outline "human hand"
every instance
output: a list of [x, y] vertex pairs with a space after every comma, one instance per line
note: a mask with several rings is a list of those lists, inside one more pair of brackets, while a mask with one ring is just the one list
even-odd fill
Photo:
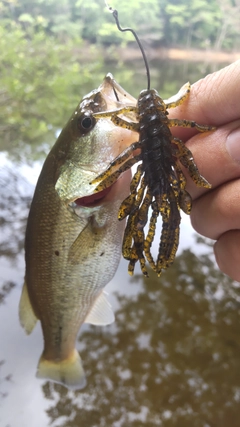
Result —
[[240, 60], [229, 66], [198, 81], [192, 87], [188, 101], [171, 111], [171, 117], [193, 120], [200, 124], [205, 124], [217, 126], [217, 130], [201, 134], [196, 134], [189, 139], [189, 133], [184, 129], [177, 128], [177, 133], [186, 143], [193, 155], [200, 172], [212, 185], [212, 189], [208, 190], [196, 187], [194, 183], [188, 178], [187, 188], [193, 199], [193, 203], [191, 215], [191, 222], [196, 231], [205, 236], [215, 240], [214, 249], [216, 260], [220, 269], [235, 280], [240, 281], [240, 144]]

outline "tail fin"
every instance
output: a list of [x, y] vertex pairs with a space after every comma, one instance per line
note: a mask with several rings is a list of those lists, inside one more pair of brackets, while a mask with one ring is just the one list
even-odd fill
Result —
[[76, 390], [84, 388], [86, 385], [86, 381], [84, 371], [82, 366], [81, 359], [76, 349], [75, 348], [70, 357], [67, 359], [59, 361], [51, 361], [47, 360], [42, 356], [40, 359], [38, 366], [38, 370], [36, 376], [40, 378], [46, 379], [51, 381], [56, 382], [70, 389]]

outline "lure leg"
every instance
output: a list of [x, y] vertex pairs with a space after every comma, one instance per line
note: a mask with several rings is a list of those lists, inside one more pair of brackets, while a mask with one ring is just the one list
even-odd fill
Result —
[[191, 87], [189, 82], [184, 85], [181, 88], [178, 93], [167, 100], [164, 100], [164, 102], [166, 106], [167, 109], [172, 108], [173, 108], [182, 104], [188, 97], [189, 96]]
[[152, 255], [150, 251], [154, 237], [155, 236], [157, 219], [159, 215], [159, 210], [158, 210], [156, 202], [154, 201], [152, 205], [152, 214], [150, 220], [149, 228], [148, 233], [144, 242], [144, 250], [146, 258], [150, 265], [153, 270], [156, 271], [156, 265], [153, 259]]
[[[133, 259], [132, 254], [132, 231], [134, 228], [135, 218], [135, 214], [137, 213], [133, 212], [135, 213], [130, 214], [128, 218], [124, 233], [122, 247], [122, 253], [124, 258], [128, 260], [132, 260]], [[136, 256], [136, 260], [137, 262], [137, 258]]]
[[[136, 200], [137, 194], [137, 188], [139, 184], [142, 174], [142, 165], [139, 165], [136, 172], [133, 177], [130, 184], [130, 195], [126, 198], [124, 200], [121, 204], [119, 209], [118, 216], [118, 220], [122, 220], [132, 212], [137, 209], [142, 199], [140, 200], [138, 205], [138, 200]], [[138, 192], [139, 193], [140, 189]]]
[[135, 250], [137, 254], [140, 264], [142, 272], [144, 276], [148, 277], [145, 260], [144, 254], [144, 248], [145, 238], [144, 231], [143, 231], [148, 219], [148, 211], [152, 200], [152, 196], [150, 190], [148, 189], [143, 201], [143, 202], [140, 208], [137, 212], [137, 214], [135, 218], [135, 231], [133, 235], [134, 245]]
[[[144, 178], [143, 178], [139, 189], [135, 197], [134, 203], [131, 207], [131, 211], [128, 218], [127, 224], [124, 235], [122, 251], [124, 258], [129, 260], [129, 266], [128, 271], [131, 276], [133, 274], [135, 265], [138, 260], [140, 263], [141, 269], [143, 274], [148, 277], [145, 260], [144, 253], [145, 236], [143, 230], [147, 222], [148, 218], [148, 212], [152, 199], [149, 189], [144, 198], [143, 203], [142, 201], [146, 185]], [[138, 172], [139, 176], [136, 176], [138, 182], [142, 172], [142, 166]], [[139, 208], [140, 204], [142, 206]]]
[[[122, 173], [129, 169], [136, 163], [140, 160], [140, 156], [136, 156], [129, 159], [124, 163], [123, 163], [121, 167], [114, 172], [110, 174], [108, 173], [106, 173], [106, 178], [103, 179], [98, 185], [95, 189], [94, 191], [97, 192], [101, 191], [110, 186], [115, 182], [121, 174]], [[105, 174], [104, 172], [104, 174], [103, 177]]]
[[128, 267], [128, 273], [133, 276], [135, 265], [139, 258], [134, 245], [133, 240], [133, 232], [135, 228], [135, 226], [137, 211], [135, 211], [129, 215], [124, 233], [123, 239], [122, 250], [122, 254], [124, 258], [130, 261]]
[[128, 106], [126, 107], [120, 108], [113, 110], [109, 110], [105, 112], [101, 112], [95, 113], [93, 115], [96, 119], [108, 117], [112, 117], [110, 116], [115, 115], [125, 114], [131, 112], [137, 113], [137, 107], [133, 106]]
[[180, 187], [179, 178], [179, 177], [176, 170], [176, 165], [174, 165], [175, 173], [173, 171], [170, 175], [169, 173], [168, 179], [171, 184], [172, 189], [177, 200], [179, 196]]
[[145, 238], [143, 229], [140, 229], [135, 233], [134, 238], [134, 243], [133, 248], [137, 255], [138, 259], [140, 263], [141, 270], [144, 276], [147, 277], [148, 277], [148, 273], [146, 267], [145, 258], [143, 254], [144, 250], [144, 240]]
[[[142, 179], [141, 185], [136, 195], [134, 202], [133, 208], [128, 218], [127, 223], [124, 234], [122, 248], [122, 253], [124, 258], [130, 261], [128, 270], [129, 274], [133, 274], [134, 270], [135, 263], [138, 261], [138, 257], [134, 243], [133, 243], [136, 231], [136, 226], [138, 213], [138, 209], [142, 201], [145, 185], [144, 179]], [[119, 212], [120, 215], [120, 209]]]
[[168, 268], [173, 262], [175, 257], [179, 242], [179, 228], [181, 219], [178, 206], [173, 191], [168, 196], [164, 195], [160, 208], [160, 212], [162, 216], [162, 231], [157, 262], [157, 273], [160, 277], [162, 269]]
[[[176, 162], [175, 169], [177, 176], [177, 181], [179, 184], [179, 188], [182, 190], [184, 190], [186, 186], [186, 179], [182, 171], [182, 170], [178, 164]], [[175, 156], [175, 153], [174, 154]]]
[[173, 138], [172, 143], [176, 145], [177, 149], [172, 148], [173, 155], [177, 157], [179, 159], [183, 166], [187, 168], [191, 177], [196, 185], [200, 187], [209, 188], [211, 188], [211, 184], [201, 175], [198, 169], [196, 164], [195, 164], [193, 156], [191, 152], [181, 140], [177, 138]]
[[134, 131], [135, 132], [139, 132], [139, 123], [132, 122], [128, 122], [128, 121], [121, 118], [116, 115], [112, 115], [111, 118], [111, 120], [116, 126], [124, 128], [128, 130]]
[[178, 127], [192, 128], [196, 128], [199, 132], [203, 132], [210, 131], [216, 129], [215, 127], [206, 125], [200, 125], [193, 121], [184, 120], [174, 119], [169, 119], [168, 122], [168, 126], [171, 127]]
[[179, 194], [179, 198], [178, 199], [179, 205], [182, 210], [185, 214], [190, 215], [192, 207], [192, 199], [189, 193], [185, 190], [181, 190]]
[[139, 130], [139, 123], [137, 122], [130, 122], [126, 120], [119, 117], [119, 115], [123, 114], [127, 115], [127, 113], [135, 113], [137, 116], [138, 110], [136, 107], [126, 107], [122, 108], [101, 113], [96, 113], [92, 115], [97, 119], [101, 118], [110, 117], [112, 122], [117, 126], [133, 131], [138, 132]]
[[189, 193], [185, 190], [186, 184], [186, 179], [180, 167], [176, 164], [175, 168], [178, 178], [179, 186], [180, 188], [178, 198], [179, 205], [180, 207], [183, 211], [185, 213], [188, 215], [190, 215], [192, 206], [192, 199]]
[[[123, 151], [116, 157], [115, 157], [113, 161], [112, 160], [106, 170], [97, 176], [91, 183], [92, 184], [94, 184], [106, 178], [110, 175], [112, 174], [114, 168], [127, 160], [133, 152], [134, 151], [138, 148], [140, 148], [140, 143], [138, 142], [132, 144]], [[135, 158], [138, 157], [137, 155]]]

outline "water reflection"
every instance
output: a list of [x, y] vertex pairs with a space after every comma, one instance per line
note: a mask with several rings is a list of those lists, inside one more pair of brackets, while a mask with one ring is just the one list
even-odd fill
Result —
[[[162, 59], [155, 59], [151, 60], [151, 56], [149, 53], [148, 55], [151, 77], [151, 87], [156, 89], [159, 93], [161, 97], [166, 99], [179, 91], [180, 87], [188, 81], [192, 84], [200, 78], [229, 64], [226, 63], [220, 64], [205, 62], [196, 62], [178, 61]], [[146, 78], [146, 74], [142, 59], [135, 59], [124, 64], [120, 61], [120, 65], [112, 64], [111, 65], [105, 64], [105, 70], [110, 69], [117, 81], [130, 93], [137, 98], [141, 90], [145, 89], [147, 83]]]
[[[123, 259], [115, 277], [109, 286], [116, 317], [115, 324], [105, 328], [84, 326], [78, 344], [89, 384], [82, 392], [71, 392], [59, 385], [34, 379], [35, 371], [42, 345], [42, 338], [39, 326], [32, 336], [26, 338], [18, 323], [17, 309], [24, 270], [22, 244], [24, 227], [29, 200], [27, 189], [30, 193], [33, 188], [18, 172], [11, 191], [8, 190], [9, 177], [3, 186], [4, 203], [5, 210], [2, 214], [1, 229], [9, 264], [5, 264], [7, 257], [2, 258], [1, 264], [7, 270], [1, 269], [0, 339], [4, 344], [0, 350], [0, 402], [3, 408], [1, 425], [15, 427], [19, 425], [32, 426], [32, 412], [37, 414], [36, 426], [50, 425], [59, 427], [86, 426], [152, 426], [156, 425], [171, 426], [227, 426], [230, 419], [232, 426], [239, 426], [240, 404], [240, 343], [239, 330], [240, 308], [240, 285], [218, 271], [212, 259], [211, 248], [201, 240], [190, 249], [185, 249], [176, 259], [172, 267], [162, 274], [160, 281], [150, 270], [150, 279], [144, 279], [140, 273], [131, 278], [127, 274], [127, 264]], [[16, 399], [15, 414], [10, 410]]]
[[2, 285], [0, 289], [0, 304], [2, 304], [7, 296], [16, 285], [14, 282], [9, 281], [5, 281]]
[[21, 168], [17, 163], [13, 163], [7, 159], [7, 155], [3, 153], [0, 153], [0, 186], [1, 190], [0, 205], [0, 225], [1, 229], [0, 246], [0, 255], [14, 260], [24, 247], [24, 238], [26, 222], [32, 195], [33, 187], [21, 172]]
[[227, 426], [231, 418], [231, 425], [239, 426], [240, 390], [240, 339], [239, 335], [240, 291], [239, 285], [219, 272], [208, 254], [197, 256], [190, 250], [185, 250], [176, 260], [172, 268], [163, 274], [160, 281], [151, 272], [149, 281], [138, 275], [128, 282], [141, 283], [139, 293], [133, 297], [128, 297], [123, 294], [116, 293], [120, 308], [116, 313], [116, 324], [105, 329], [91, 327], [81, 335], [81, 354], [88, 379], [88, 387], [82, 392], [72, 393], [57, 385], [46, 383], [43, 388], [46, 399], [52, 400], [51, 407], [46, 411], [52, 423], [57, 420], [63, 420], [56, 425], [68, 427], [83, 425], [92, 426], [152, 426], [156, 425], [177, 426]]

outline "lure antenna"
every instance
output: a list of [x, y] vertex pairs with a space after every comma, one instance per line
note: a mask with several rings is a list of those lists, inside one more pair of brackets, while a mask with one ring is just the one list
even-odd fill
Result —
[[147, 58], [142, 45], [135, 31], [131, 28], [122, 28], [120, 25], [118, 17], [118, 11], [109, 6], [105, 0], [105, 3], [110, 12], [112, 13], [119, 31], [124, 32], [126, 32], [127, 31], [132, 33], [141, 51], [145, 66], [146, 70], [147, 78], [147, 90], [150, 90], [150, 72], [148, 63]]

